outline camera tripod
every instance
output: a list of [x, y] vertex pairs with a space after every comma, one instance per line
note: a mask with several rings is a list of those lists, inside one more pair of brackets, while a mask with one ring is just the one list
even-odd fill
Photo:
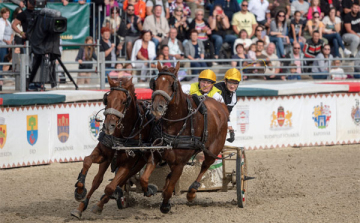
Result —
[[44, 85], [46, 81], [47, 76], [45, 75], [48, 75], [50, 80], [51, 80], [52, 87], [56, 86], [57, 84], [57, 80], [50, 73], [54, 72], [55, 66], [54, 62], [57, 60], [62, 68], [63, 68], [63, 70], [74, 85], [76, 90], [78, 90], [78, 87], [74, 80], [61, 60], [60, 56], [55, 56], [55, 59], [51, 60], [50, 60], [48, 55], [35, 55], [34, 53], [33, 61], [34, 59], [33, 64], [30, 75], [28, 85], [27, 83], [27, 88], [29, 87], [29, 83], [33, 83], [38, 71], [39, 68], [40, 70], [40, 89], [35, 89], [38, 90], [45, 90]]

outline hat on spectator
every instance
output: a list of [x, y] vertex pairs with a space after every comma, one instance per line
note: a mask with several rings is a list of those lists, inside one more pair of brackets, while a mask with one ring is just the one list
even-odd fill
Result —
[[110, 28], [106, 27], [102, 27], [104, 28], [101, 28], [101, 34], [103, 34], [105, 32], [111, 32]]
[[208, 69], [207, 69], [203, 71], [202, 71], [199, 76], [198, 78], [200, 79], [204, 79], [209, 80], [213, 82], [216, 82], [216, 75], [212, 70]]

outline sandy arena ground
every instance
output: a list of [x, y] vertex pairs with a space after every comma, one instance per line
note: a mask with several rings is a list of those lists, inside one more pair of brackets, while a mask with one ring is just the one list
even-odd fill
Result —
[[[160, 193], [151, 198], [145, 198], [140, 194], [132, 193], [132, 206], [119, 211], [113, 199], [105, 207], [101, 216], [93, 214], [90, 209], [103, 193], [104, 188], [108, 181], [113, 176], [110, 171], [106, 174], [104, 182], [93, 196], [88, 209], [83, 213], [82, 222], [205, 222], [333, 222], [360, 222], [360, 144], [355, 145], [315, 147], [272, 149], [268, 150], [247, 151], [249, 175], [257, 178], [249, 181], [247, 206], [244, 210], [239, 208], [235, 205], [236, 191], [210, 193], [204, 192], [198, 193], [196, 201], [192, 204], [188, 204], [186, 200], [186, 193], [172, 198], [172, 211], [168, 214], [162, 214], [159, 209], [161, 198]], [[75, 182], [83, 163], [73, 163], [61, 164], [57, 163], [51, 165], [5, 170], [0, 171], [0, 223], [11, 222], [78, 222], [80, 221], [70, 216], [70, 211], [78, 206], [73, 195]], [[89, 190], [94, 175], [98, 168], [95, 164], [90, 170], [87, 176], [86, 186]]]

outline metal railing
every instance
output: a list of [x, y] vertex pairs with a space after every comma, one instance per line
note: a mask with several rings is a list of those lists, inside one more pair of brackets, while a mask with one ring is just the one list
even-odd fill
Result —
[[[105, 52], [100, 52], [100, 44], [98, 39], [97, 44], [91, 44], [96, 47], [96, 51], [98, 59], [97, 61], [83, 61], [82, 64], [91, 64], [96, 65], [96, 69], [76, 69], [68, 70], [71, 74], [84, 72], [95, 73], [99, 76], [95, 77], [72, 77], [75, 79], [98, 79], [98, 84], [89, 86], [92, 88], [105, 89], [107, 74], [111, 71], [120, 71], [140, 73], [142, 71], [147, 71], [145, 75], [132, 74], [135, 81], [143, 79], [147, 80], [157, 74], [157, 67], [156, 69], [157, 60], [147, 61], [137, 60], [139, 61], [105, 61]], [[325, 75], [330, 75], [330, 73], [325, 74], [321, 73], [305, 72], [298, 74], [284, 72], [276, 74], [268, 73], [251, 73], [255, 70], [266, 70], [278, 68], [285, 69], [295, 68], [295, 67], [280, 65], [282, 66], [266, 66], [264, 60], [260, 60], [254, 61], [250, 59], [218, 59], [214, 60], [210, 59], [204, 59], [200, 62], [208, 62], [227, 63], [210, 67], [190, 67], [191, 62], [199, 62], [192, 60], [185, 59], [183, 60], [162, 60], [158, 62], [165, 63], [169, 62], [173, 64], [179, 61], [182, 66], [179, 69], [188, 73], [184, 77], [188, 77], [193, 78], [198, 76], [192, 73], [196, 70], [210, 69], [214, 70], [219, 81], [224, 77], [226, 71], [231, 68], [231, 62], [237, 62], [240, 66], [235, 67], [240, 70], [242, 74], [250, 78], [254, 77], [271, 76], [269, 75], [282, 76], [298, 75], [302, 76]], [[9, 72], [0, 72], [0, 75], [7, 76], [14, 76], [16, 91], [25, 91], [26, 79], [29, 75], [29, 64], [30, 58], [28, 54], [29, 50], [28, 42], [25, 47], [20, 45], [16, 45], [0, 46], [2, 48], [6, 47], [13, 48], [20, 47], [25, 48], [26, 54], [20, 54], [19, 64], [18, 65], [14, 59], [12, 63], [0, 63], [0, 65], [13, 65], [13, 70]], [[333, 67], [331, 62], [335, 60], [341, 60], [347, 62], [352, 62], [357, 60], [360, 58], [344, 58], [340, 59], [336, 58], [319, 59], [315, 58], [305, 58], [301, 59], [296, 59], [305, 62], [313, 62], [317, 60], [326, 60], [328, 65], [327, 70], [330, 71]], [[105, 67], [109, 64], [116, 64], [118, 63], [143, 64], [148, 62], [148, 66], [138, 67], [134, 67], [130, 69], [117, 69]], [[351, 69], [351, 71], [346, 71], [345, 74], [360, 75], [360, 72], [353, 72], [354, 65], [340, 65], [339, 68]], [[290, 64], [295, 59], [283, 58], [282, 59], [272, 60], [270, 62], [278, 61], [282, 63], [286, 62]], [[262, 66], [242, 66], [243, 62], [248, 62], [249, 64], [260, 63]], [[66, 65], [72, 65], [79, 64], [77, 61], [62, 61]], [[86, 46], [89, 44], [64, 44], [61, 46]], [[303, 65], [302, 69], [310, 69], [314, 66], [308, 65]], [[57, 69], [57, 73], [64, 72]], [[81, 87], [90, 87], [86, 85], [81, 85]], [[154, 63], [155, 67], [149, 65]], [[4, 80], [4, 78], [0, 78], [0, 80]], [[15, 70], [14, 68], [20, 68]], [[248, 72], [244, 72], [245, 69]]]

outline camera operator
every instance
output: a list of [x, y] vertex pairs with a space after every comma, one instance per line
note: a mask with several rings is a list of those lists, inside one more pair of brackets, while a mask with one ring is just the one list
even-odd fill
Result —
[[[27, 34], [29, 23], [29, 22], [33, 21], [32, 12], [33, 14], [35, 2], [34, 0], [28, 0], [26, 8], [23, 12], [19, 13], [12, 24], [12, 29], [17, 33], [25, 40], [27, 40], [28, 37]], [[22, 31], [17, 28], [18, 25], [20, 25], [23, 27], [23, 31]]]
[[133, 46], [133, 44], [140, 36], [140, 31], [143, 29], [140, 17], [136, 16], [134, 12], [135, 9], [133, 5], [129, 4], [127, 7], [124, 20], [126, 23], [126, 33], [125, 38], [126, 50], [127, 58], [130, 59]]
[[161, 14], [162, 12], [162, 6], [160, 5], [156, 5], [154, 10], [154, 14], [146, 17], [144, 22], [143, 29], [145, 30], [149, 30], [153, 33], [152, 40], [155, 44], [156, 49], [161, 41], [166, 37], [168, 36], [169, 31], [169, 27], [167, 19]]

